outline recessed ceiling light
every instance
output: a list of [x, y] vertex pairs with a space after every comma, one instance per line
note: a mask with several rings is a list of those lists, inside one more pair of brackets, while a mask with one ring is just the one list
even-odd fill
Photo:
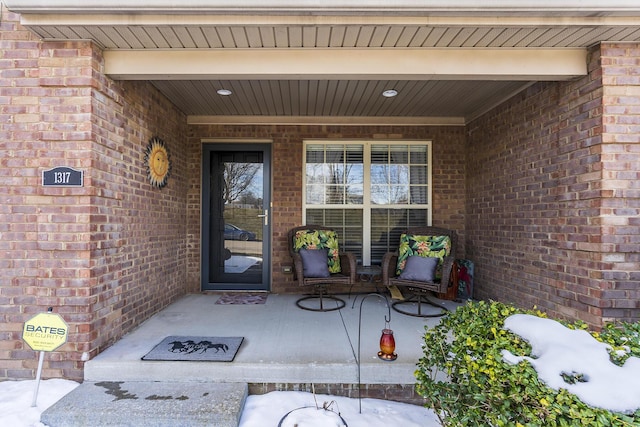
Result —
[[385, 97], [389, 98], [397, 96], [398, 94], [397, 90], [393, 89], [388, 89], [390, 90], [386, 90], [381, 94]]
[[232, 91], [227, 89], [221, 89], [217, 90], [217, 93], [222, 96], [228, 96], [232, 94]]

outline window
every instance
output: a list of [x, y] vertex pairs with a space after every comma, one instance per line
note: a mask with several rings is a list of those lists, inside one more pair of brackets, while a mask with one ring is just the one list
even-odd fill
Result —
[[307, 224], [318, 224], [332, 227], [339, 233], [342, 250], [354, 252], [363, 265], [380, 264], [384, 252], [396, 250], [402, 229], [412, 226], [431, 225], [431, 176], [429, 169], [431, 142], [411, 142], [401, 141], [329, 142], [305, 141], [304, 215]]

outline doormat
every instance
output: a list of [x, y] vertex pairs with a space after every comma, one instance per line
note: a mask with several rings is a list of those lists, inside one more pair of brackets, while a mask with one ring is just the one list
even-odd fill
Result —
[[244, 337], [209, 337], [187, 336], [169, 336], [164, 339], [142, 358], [142, 360], [169, 361], [203, 361], [232, 362], [243, 341]]
[[250, 305], [263, 304], [266, 302], [268, 293], [233, 293], [223, 294], [214, 304], [229, 305]]

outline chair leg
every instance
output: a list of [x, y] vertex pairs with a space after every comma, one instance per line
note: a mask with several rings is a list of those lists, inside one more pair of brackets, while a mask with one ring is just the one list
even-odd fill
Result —
[[[444, 306], [436, 303], [432, 301], [427, 297], [420, 294], [414, 294], [409, 298], [402, 301], [396, 301], [392, 303], [392, 308], [399, 313], [411, 316], [418, 317], [428, 318], [435, 317], [440, 317], [448, 313], [449, 310]], [[442, 311], [432, 314], [423, 314], [422, 309], [422, 304], [426, 304], [437, 308]], [[401, 306], [409, 304], [417, 304], [417, 311], [408, 311], [401, 308]]]
[[[334, 296], [326, 294], [324, 287], [318, 287], [319, 291], [316, 295], [309, 295], [301, 298], [296, 301], [296, 305], [300, 308], [306, 310], [320, 312], [324, 312], [338, 310], [342, 309], [347, 303], [343, 300]], [[303, 301], [310, 301], [313, 300], [317, 301], [316, 306], [311, 306], [302, 304]], [[331, 302], [335, 303], [334, 307]]]

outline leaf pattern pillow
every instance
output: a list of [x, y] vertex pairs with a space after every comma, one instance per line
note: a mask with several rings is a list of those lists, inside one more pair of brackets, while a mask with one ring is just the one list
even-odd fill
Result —
[[442, 266], [444, 257], [449, 256], [451, 249], [451, 239], [447, 236], [425, 236], [406, 234], [403, 233], [400, 240], [399, 253], [396, 272], [397, 277], [401, 274], [406, 264], [407, 259], [411, 256], [434, 257], [440, 258], [436, 270], [436, 279], [440, 279], [442, 275]]
[[337, 234], [333, 231], [327, 230], [298, 230], [294, 237], [294, 249], [296, 253], [301, 249], [328, 249], [328, 267], [330, 273], [337, 273], [341, 272]]

